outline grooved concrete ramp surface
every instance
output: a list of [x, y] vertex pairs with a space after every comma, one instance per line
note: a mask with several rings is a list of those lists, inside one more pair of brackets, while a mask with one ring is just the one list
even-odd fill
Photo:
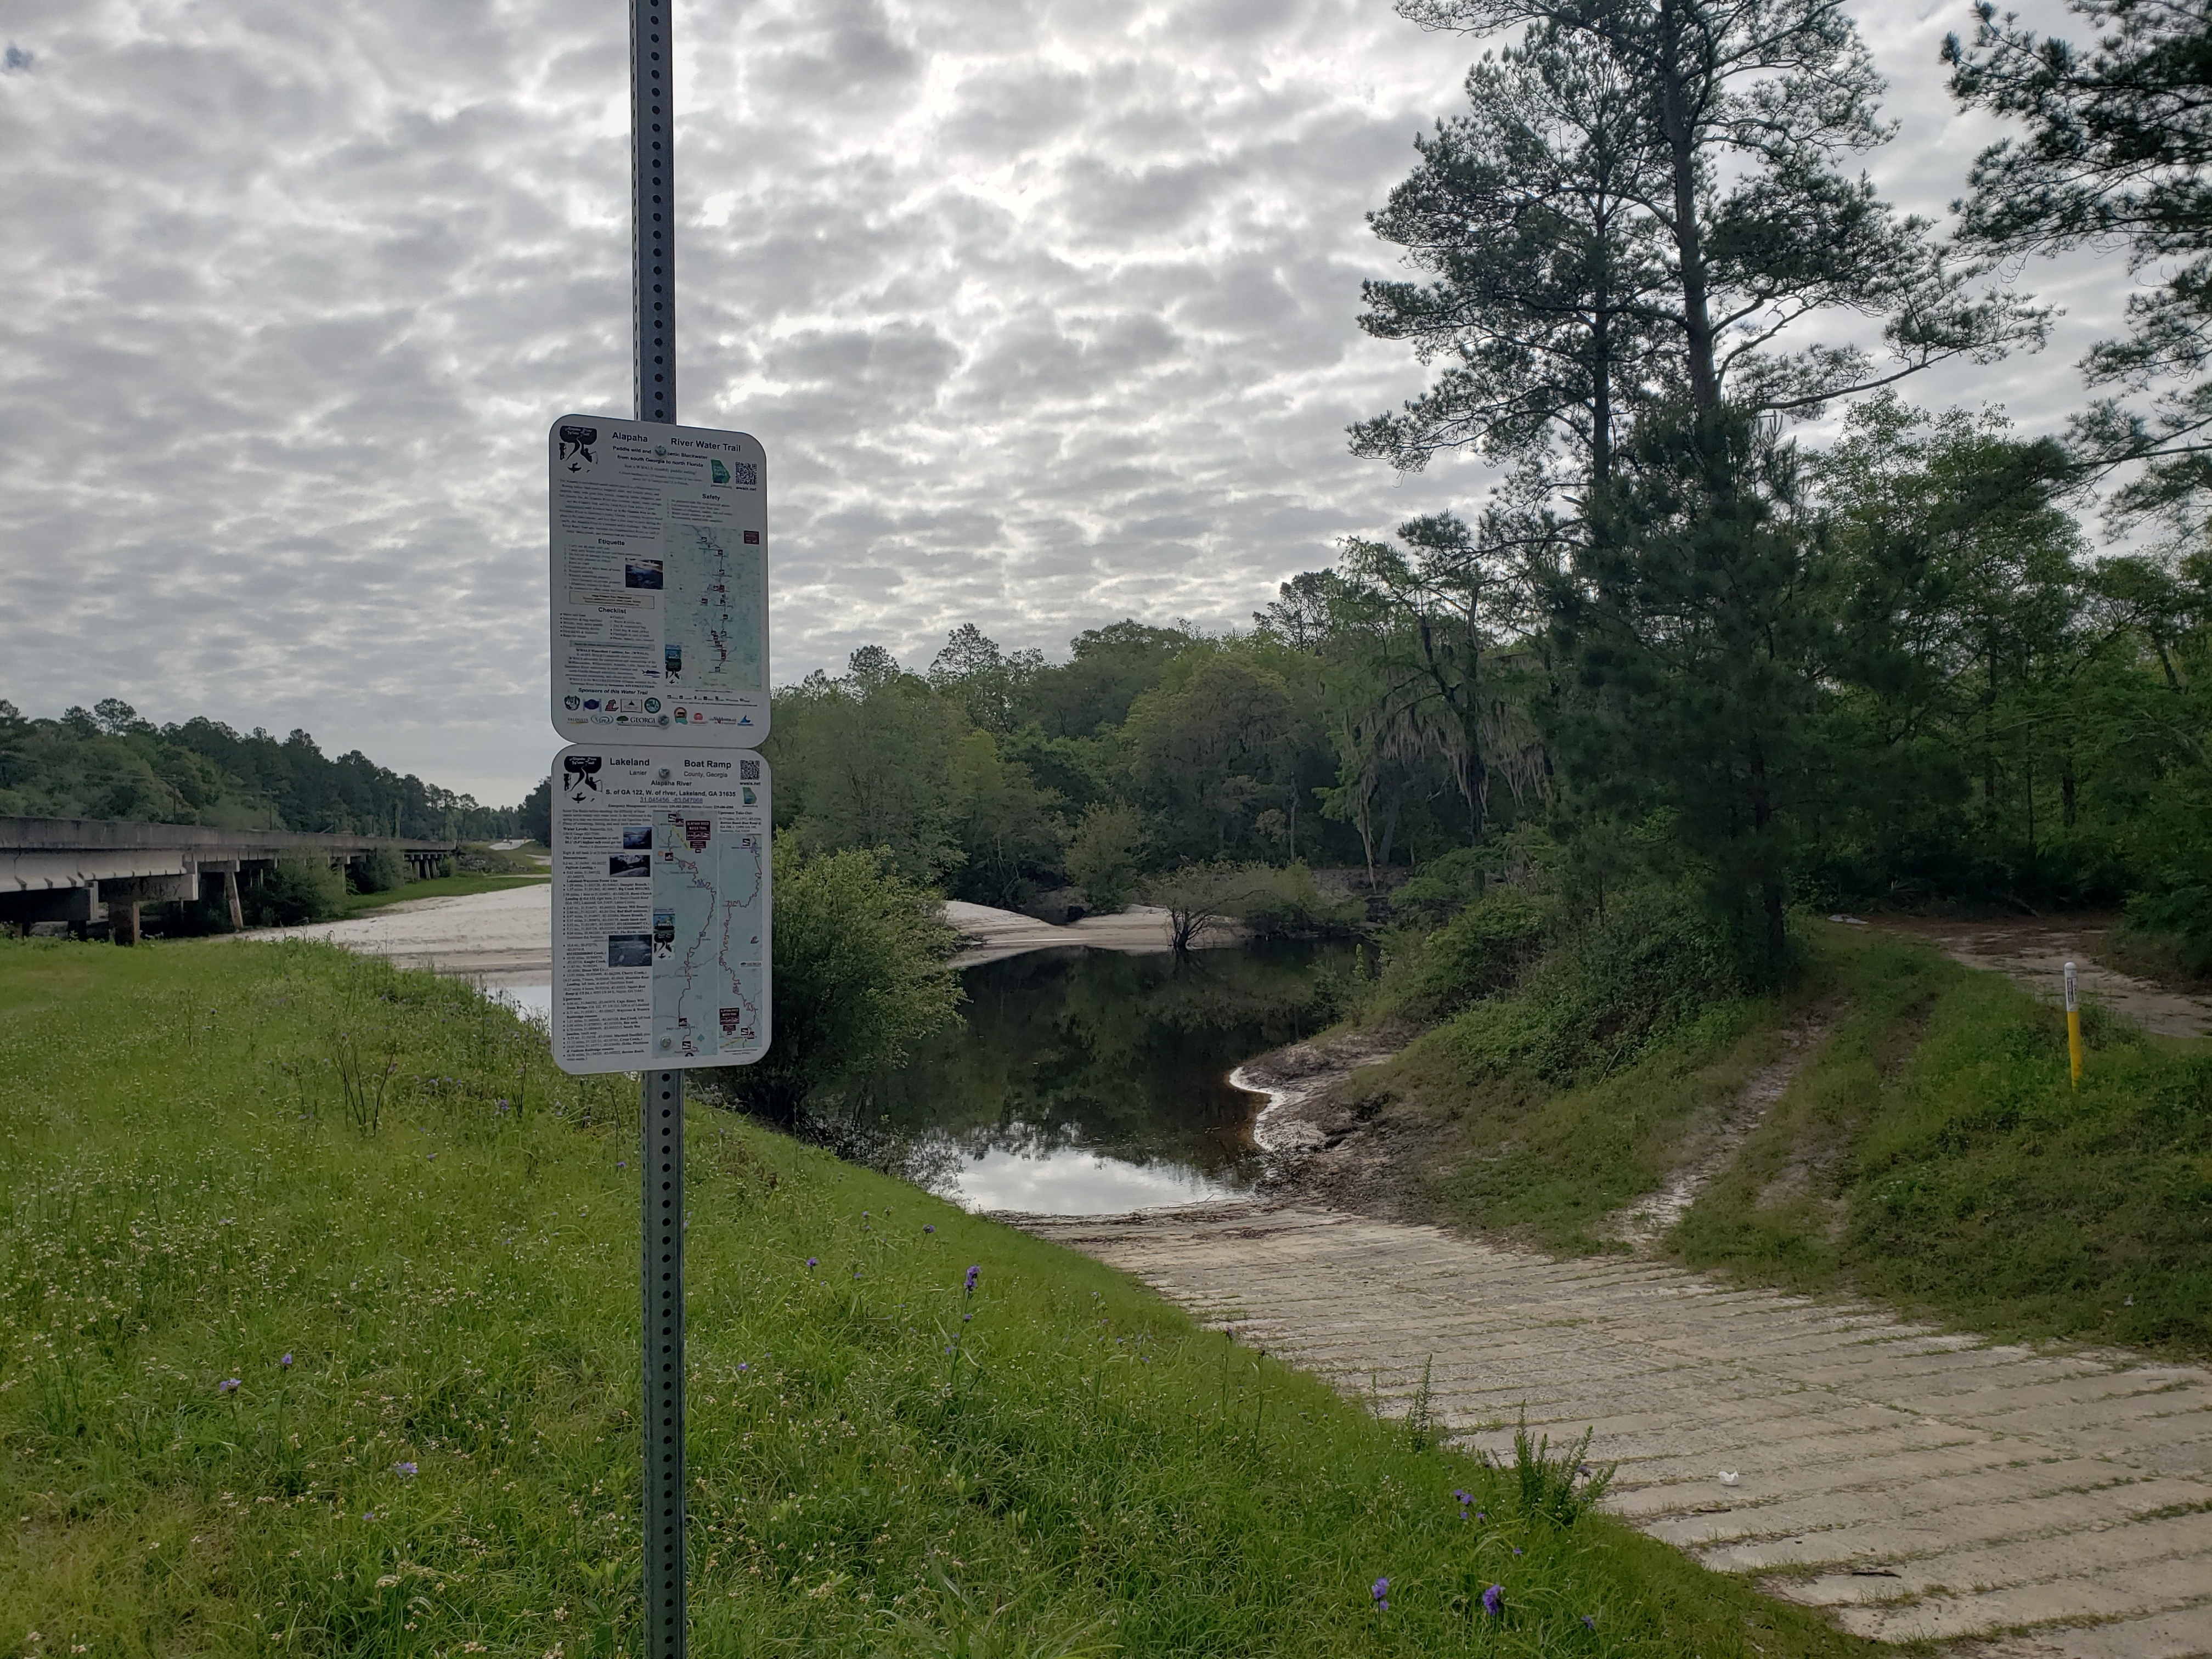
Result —
[[2045, 1356], [1908, 1324], [1879, 1310], [1732, 1287], [1683, 1269], [1616, 1260], [1562, 1261], [1499, 1249], [1435, 1230], [1307, 1208], [1246, 1203], [1114, 1218], [1007, 1218], [1128, 1271], [1243, 1341], [1402, 1411], [1431, 1361], [1434, 1410], [1462, 1443], [1509, 1453], [1518, 1410], [1559, 1443], [1595, 1425], [1594, 1456], [1621, 1464], [1609, 1508], [1718, 1570], [1753, 1572], [1774, 1593], [1829, 1608], [1850, 1631], [1887, 1640], [2008, 1635], [2005, 1650], [2101, 1659], [2169, 1659], [2212, 1653], [2212, 1372], [2107, 1352]]

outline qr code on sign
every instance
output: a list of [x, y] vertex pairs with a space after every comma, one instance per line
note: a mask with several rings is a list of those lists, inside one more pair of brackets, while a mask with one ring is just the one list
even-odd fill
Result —
[[757, 759], [741, 759], [738, 763], [740, 781], [757, 781], [761, 776], [760, 762]]
[[735, 484], [740, 488], [754, 488], [757, 486], [757, 466], [755, 463], [734, 462], [731, 464]]

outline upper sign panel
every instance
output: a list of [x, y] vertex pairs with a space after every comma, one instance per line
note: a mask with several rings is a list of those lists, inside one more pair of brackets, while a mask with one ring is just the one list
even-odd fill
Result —
[[556, 420], [549, 433], [552, 725], [565, 738], [596, 740], [616, 731], [649, 732], [655, 743], [694, 747], [754, 748], [766, 737], [769, 724], [765, 456], [760, 443], [746, 434], [577, 414]]

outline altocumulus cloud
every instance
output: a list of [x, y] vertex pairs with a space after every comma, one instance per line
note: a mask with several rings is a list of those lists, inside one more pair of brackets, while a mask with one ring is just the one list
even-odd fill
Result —
[[[117, 691], [160, 719], [194, 713], [289, 726], [496, 799], [519, 797], [544, 754], [542, 429], [556, 412], [629, 409], [626, 26], [617, 1], [15, 0], [0, 93], [0, 460], [3, 694], [40, 713]], [[1237, 623], [1285, 576], [1327, 560], [1334, 538], [1474, 497], [1483, 474], [1462, 463], [1405, 482], [1345, 453], [1342, 427], [1413, 392], [1418, 368], [1356, 330], [1358, 280], [1390, 268], [1362, 221], [1411, 163], [1411, 137], [1454, 105], [1472, 43], [1419, 33], [1373, 0], [678, 0], [681, 414], [755, 431], [772, 454], [777, 677], [788, 680], [871, 641], [924, 659], [950, 625], [972, 619], [1009, 644], [1048, 646], [1119, 615]], [[1948, 17], [1902, 7], [1870, 15], [1869, 33], [1940, 166], [1882, 164], [1885, 185], [1939, 210], [1983, 131], [1949, 118], [1930, 57]], [[2063, 410], [2072, 374], [2050, 358], [1979, 391]]]

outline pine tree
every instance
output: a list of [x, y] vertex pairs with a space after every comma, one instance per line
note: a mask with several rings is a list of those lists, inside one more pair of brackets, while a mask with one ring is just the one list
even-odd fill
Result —
[[1984, 0], [1971, 46], [1952, 35], [1943, 47], [1959, 102], [2021, 119], [2026, 133], [1984, 150], [1970, 173], [1971, 195], [1960, 204], [1962, 237], [1995, 254], [2045, 253], [2112, 240], [2125, 242], [2133, 270], [2162, 268], [2156, 285], [2130, 298], [2128, 337], [2094, 346], [2082, 364], [2089, 383], [2127, 393], [2160, 389], [2147, 413], [2128, 410], [2118, 395], [2100, 400], [2075, 422], [2075, 436], [2088, 461], [2100, 467], [2148, 462], [2114, 501], [2122, 518], [2164, 510], [2192, 527], [2212, 484], [2212, 4], [2203, 0], [2070, 0], [2070, 9], [2103, 34], [2086, 54], [2063, 40], [2040, 37]]

